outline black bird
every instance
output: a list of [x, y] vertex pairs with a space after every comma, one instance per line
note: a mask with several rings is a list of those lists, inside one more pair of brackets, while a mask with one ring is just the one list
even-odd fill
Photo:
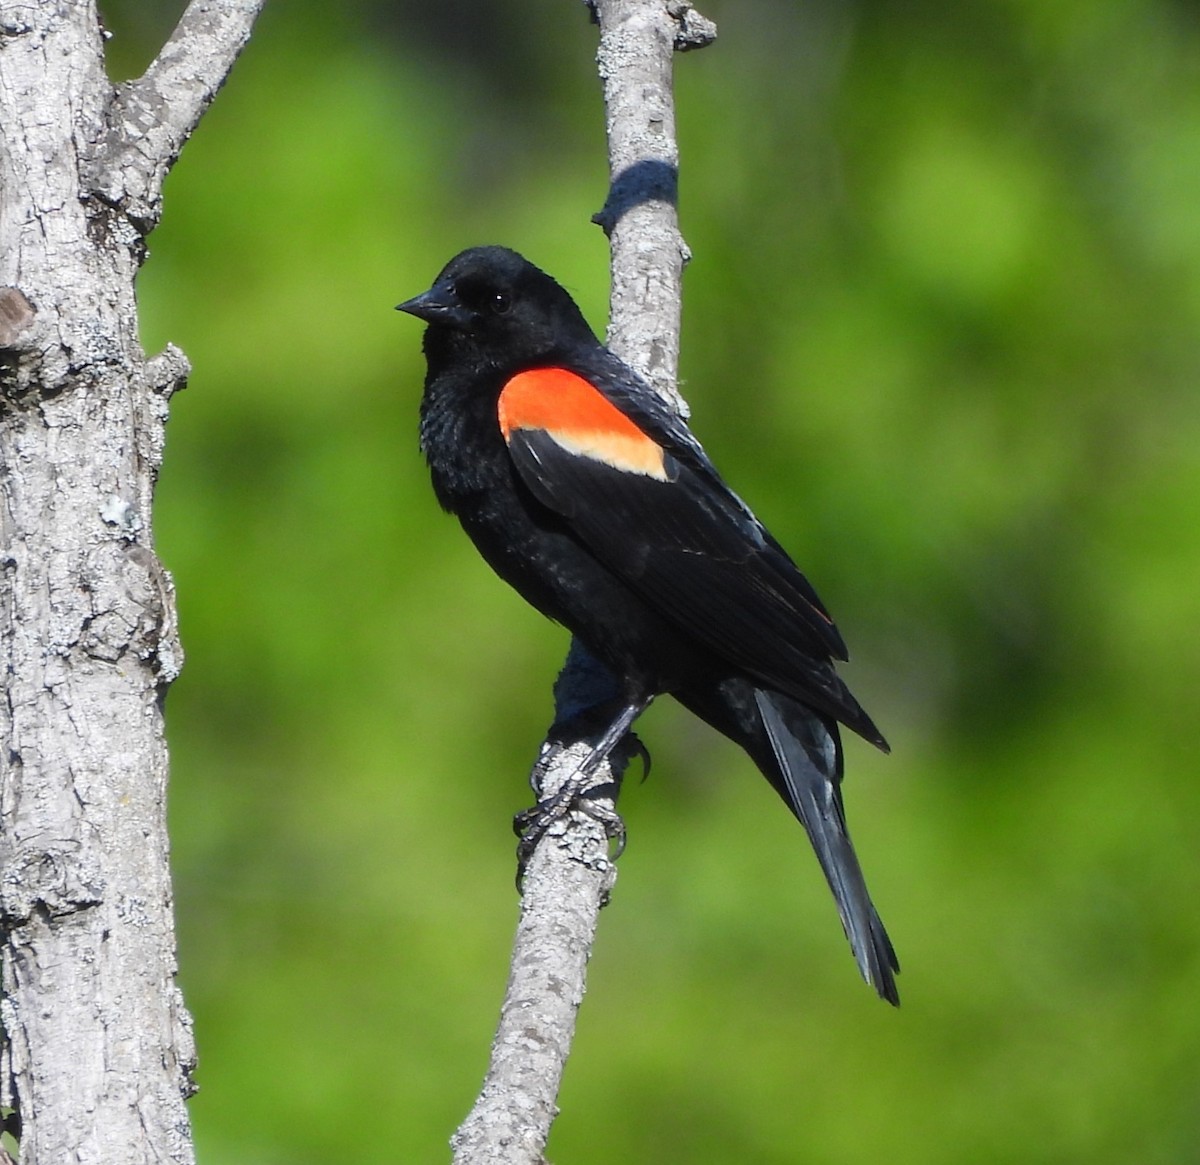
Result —
[[620, 680], [621, 702], [592, 757], [608, 754], [656, 694], [667, 692], [746, 751], [806, 829], [830, 888], [861, 973], [883, 998], [896, 1005], [896, 954], [870, 897], [846, 827], [841, 790], [843, 767], [839, 722], [887, 752], [885, 739], [833, 669], [833, 660], [848, 658], [842, 637], [807, 579], [744, 503], [728, 488], [689, 429], [638, 374], [600, 343], [567, 292], [553, 279], [512, 250], [490, 246], [467, 249], [450, 261], [428, 291], [398, 306], [428, 323], [423, 343], [428, 366], [421, 409], [420, 438], [437, 498], [460, 522], [489, 565], [539, 611], [568, 628]]

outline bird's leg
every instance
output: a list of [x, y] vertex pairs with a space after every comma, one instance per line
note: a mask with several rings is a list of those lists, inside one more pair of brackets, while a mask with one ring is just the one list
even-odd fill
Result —
[[[623, 704], [577, 769], [568, 776], [557, 791], [539, 800], [535, 806], [516, 815], [513, 824], [519, 839], [517, 850], [518, 862], [518, 887], [529, 859], [550, 826], [576, 808], [594, 818], [604, 826], [607, 836], [617, 840], [617, 857], [623, 849], [625, 841], [625, 825], [617, 812], [585, 797], [596, 771], [626, 736], [637, 717], [645, 710], [653, 697], [646, 697]], [[648, 753], [639, 741], [636, 752], [648, 763]]]

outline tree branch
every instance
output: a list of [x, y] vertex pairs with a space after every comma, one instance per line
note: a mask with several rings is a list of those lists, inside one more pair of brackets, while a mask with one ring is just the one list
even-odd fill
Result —
[[[610, 190], [604, 208], [593, 218], [608, 234], [613, 252], [609, 344], [682, 412], [684, 405], [677, 392], [681, 275], [687, 256], [676, 214], [677, 161], [672, 90], [673, 51], [710, 44], [716, 28], [680, 0], [595, 0], [589, 5], [602, 30], [597, 64], [604, 83], [610, 163]], [[594, 817], [578, 812], [552, 827], [528, 863], [505, 1000], [484, 1083], [473, 1108], [452, 1139], [455, 1165], [540, 1165], [555, 1115], [559, 1084], [569, 1053], [600, 911], [617, 878], [604, 829]], [[530, 780], [539, 798], [553, 794], [588, 753], [597, 725], [589, 713], [618, 692], [614, 678], [575, 640], [555, 689], [556, 717]], [[600, 783], [588, 796], [603, 810], [614, 810], [620, 779], [629, 751], [600, 772]]]
[[141, 78], [118, 87], [108, 115], [108, 134], [94, 174], [94, 192], [108, 204], [121, 207], [143, 230], [150, 231], [160, 218], [163, 181], [185, 144], [228, 76], [235, 60], [244, 48], [265, 0], [191, 0], [168, 41]]
[[592, 5], [602, 30], [597, 64], [604, 86], [611, 183], [605, 206], [593, 217], [609, 237], [612, 253], [609, 346], [650, 380], [652, 386], [686, 416], [686, 408], [677, 390], [682, 271], [690, 256], [677, 222], [678, 159], [672, 86], [672, 53], [677, 49], [700, 47], [715, 38], [716, 28], [685, 3], [636, 0], [598, 0]]

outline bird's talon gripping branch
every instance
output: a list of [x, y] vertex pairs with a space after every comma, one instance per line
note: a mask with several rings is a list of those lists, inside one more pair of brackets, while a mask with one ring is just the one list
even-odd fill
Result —
[[626, 843], [626, 830], [623, 819], [616, 810], [584, 794], [606, 787], [590, 785], [593, 772], [606, 755], [593, 752], [556, 792], [539, 801], [533, 806], [516, 814], [513, 819], [513, 828], [519, 839], [517, 849], [518, 868], [517, 885], [520, 890], [527, 864], [540, 842], [552, 825], [565, 818], [574, 810], [598, 822], [604, 828], [607, 839], [615, 840], [614, 860], [623, 853]]
[[614, 849], [611, 856], [614, 861], [624, 853], [627, 840], [627, 831], [623, 819], [618, 811], [602, 803], [581, 796], [573, 806], [603, 826], [607, 839], [614, 842]]

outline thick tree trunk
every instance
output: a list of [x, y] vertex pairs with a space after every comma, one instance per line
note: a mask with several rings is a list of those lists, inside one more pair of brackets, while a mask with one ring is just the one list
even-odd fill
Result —
[[[20, 1115], [22, 1165], [193, 1161], [186, 1105], [194, 1056], [189, 1019], [177, 991], [165, 813], [167, 762], [162, 719], [162, 696], [181, 665], [171, 582], [152, 549], [151, 506], [170, 394], [183, 384], [188, 365], [175, 348], [147, 361], [139, 343], [134, 285], [146, 235], [157, 220], [162, 179], [248, 34], [257, 5], [195, 5], [148, 76], [117, 91], [105, 76], [101, 29], [91, 0], [49, 4], [0, 1], [0, 416], [0, 659], [6, 680], [0, 710], [0, 1017], [3, 1023], [0, 1104]], [[225, 28], [199, 60], [185, 24], [201, 15], [207, 30]], [[172, 73], [193, 78], [187, 93], [168, 85]]]

